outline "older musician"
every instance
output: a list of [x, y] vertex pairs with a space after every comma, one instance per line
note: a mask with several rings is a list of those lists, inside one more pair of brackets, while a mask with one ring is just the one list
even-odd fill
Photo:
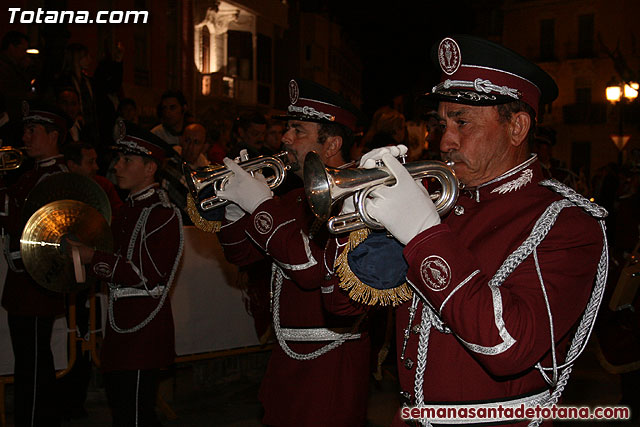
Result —
[[[443, 71], [442, 80], [427, 96], [439, 100], [438, 114], [444, 127], [440, 148], [444, 159], [453, 161], [453, 168], [464, 188], [453, 211], [441, 220], [427, 192], [385, 148], [370, 156], [380, 158], [398, 181], [394, 186], [378, 188], [366, 204], [367, 212], [381, 223], [404, 247], [403, 252], [408, 268], [406, 277], [414, 296], [397, 310], [397, 350], [400, 385], [407, 406], [438, 405], [451, 408], [456, 405], [517, 407], [521, 404], [549, 406], [557, 402], [570, 373], [570, 366], [585, 345], [602, 294], [606, 273], [606, 245], [603, 220], [606, 212], [557, 182], [544, 180], [537, 156], [529, 154], [529, 144], [539, 112], [539, 105], [551, 103], [557, 95], [556, 83], [543, 70], [514, 52], [491, 42], [468, 35], [443, 39], [431, 52]], [[528, 422], [505, 415], [476, 421], [482, 425], [508, 424], [525, 426]], [[401, 408], [393, 424], [397, 427], [412, 419], [410, 408]], [[437, 417], [427, 420], [440, 425]], [[577, 334], [572, 330], [581, 321]]]
[[68, 171], [58, 147], [64, 142], [72, 122], [63, 111], [54, 106], [32, 103], [23, 103], [23, 120], [24, 128], [23, 141], [25, 154], [35, 161], [34, 168], [23, 173], [14, 185], [8, 188], [2, 203], [4, 207], [0, 213], [0, 223], [5, 233], [3, 250], [9, 267], [2, 297], [2, 306], [8, 311], [8, 322], [15, 361], [14, 370], [15, 395], [14, 410], [16, 425], [54, 426], [60, 424], [55, 387], [55, 372], [51, 347], [52, 330], [55, 317], [64, 313], [64, 294], [48, 291], [42, 287], [25, 271], [20, 252], [20, 240], [26, 220], [23, 216], [23, 206], [31, 190], [42, 180], [51, 175]]
[[[316, 220], [310, 211], [303, 189], [293, 190], [276, 198], [261, 177], [254, 178], [230, 159], [225, 159], [225, 165], [235, 172], [218, 196], [236, 203], [227, 206], [224, 221], [219, 236], [228, 260], [241, 266], [266, 257], [273, 261], [272, 296], [273, 325], [278, 342], [272, 353], [259, 395], [265, 411], [263, 422], [268, 425], [285, 426], [360, 426], [365, 424], [369, 365], [369, 342], [358, 307], [347, 304], [342, 316], [330, 315], [323, 307], [323, 292], [330, 292], [336, 282], [333, 268], [336, 240], [329, 239], [322, 223]], [[352, 105], [329, 89], [309, 81], [291, 80], [289, 85], [290, 105], [286, 116], [287, 128], [282, 139], [289, 156], [292, 171], [301, 178], [306, 154], [315, 150], [326, 165], [336, 167], [346, 164], [359, 112]]]

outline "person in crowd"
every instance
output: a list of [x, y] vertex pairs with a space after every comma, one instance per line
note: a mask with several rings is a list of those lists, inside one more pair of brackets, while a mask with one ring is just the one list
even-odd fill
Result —
[[[345, 299], [345, 306], [341, 315], [325, 312], [322, 294], [332, 288], [336, 280], [333, 268], [333, 256], [324, 254], [326, 245], [330, 254], [336, 253], [336, 240], [329, 238], [322, 221], [314, 220], [302, 188], [275, 197], [262, 178], [253, 177], [227, 157], [223, 164], [235, 173], [219, 196], [234, 203], [225, 207], [223, 224], [218, 235], [227, 259], [234, 264], [246, 265], [266, 257], [273, 262], [273, 295], [271, 303], [273, 314], [273, 327], [278, 344], [273, 350], [261, 387], [259, 397], [265, 410], [263, 421], [266, 425], [291, 426], [314, 426], [319, 425], [360, 426], [365, 424], [369, 366], [369, 339], [365, 332], [361, 308]], [[348, 162], [353, 132], [360, 114], [355, 107], [329, 89], [310, 81], [293, 79], [289, 84], [290, 104], [286, 117], [287, 129], [282, 140], [287, 151], [292, 172], [301, 177], [303, 173], [305, 155], [315, 150], [327, 166], [338, 167]]]
[[92, 59], [88, 47], [79, 43], [73, 43], [68, 45], [65, 51], [63, 66], [62, 70], [55, 84], [57, 88], [69, 87], [74, 88], [79, 97], [80, 114], [82, 118], [83, 132], [83, 138], [90, 141], [95, 142], [100, 141], [100, 132], [98, 114], [96, 108], [96, 91], [93, 79], [89, 74]]
[[207, 132], [204, 126], [198, 123], [191, 123], [185, 127], [183, 134], [178, 145], [173, 146], [174, 154], [166, 163], [160, 172], [160, 183], [167, 193], [170, 199], [182, 212], [184, 222], [191, 225], [191, 221], [186, 213], [186, 198], [189, 190], [183, 170], [183, 162], [187, 163], [189, 167], [193, 170], [209, 165], [210, 163], [205, 155], [210, 145]]
[[80, 98], [77, 92], [74, 88], [69, 86], [70, 87], [63, 87], [57, 90], [56, 97], [56, 103], [74, 122], [69, 132], [69, 139], [74, 142], [80, 141], [83, 128], [83, 119], [81, 115], [81, 109]]
[[65, 141], [71, 121], [63, 111], [52, 105], [25, 102], [23, 109], [24, 136], [23, 134], [24, 153], [35, 161], [34, 167], [21, 175], [15, 184], [6, 189], [5, 206], [0, 217], [0, 224], [6, 235], [3, 250], [9, 268], [2, 297], [2, 306], [8, 311], [8, 323], [15, 360], [14, 369], [14, 418], [16, 426], [56, 426], [60, 423], [51, 340], [53, 324], [56, 317], [64, 313], [64, 294], [52, 292], [42, 287], [26, 272], [21, 258], [20, 241], [25, 224], [22, 211], [27, 197], [32, 189], [43, 179], [51, 175], [68, 171], [58, 147]]
[[241, 150], [247, 150], [250, 159], [263, 154], [264, 141], [267, 126], [267, 122], [264, 116], [256, 112], [244, 112], [237, 117], [233, 127], [233, 136], [236, 138], [229, 150], [228, 156], [234, 158], [238, 156]]
[[69, 240], [70, 244], [78, 247], [82, 262], [87, 265], [87, 273], [109, 283], [108, 321], [101, 351], [101, 362], [107, 398], [112, 414], [114, 426], [159, 425], [155, 409], [160, 371], [173, 363], [175, 356], [174, 326], [169, 293], [182, 253], [182, 225], [180, 213], [157, 183], [156, 172], [172, 150], [166, 143], [153, 134], [133, 124], [120, 125], [122, 134], [114, 145], [119, 154], [115, 167], [118, 186], [130, 193], [111, 226], [114, 237], [114, 252], [110, 253], [94, 249], [80, 243]]
[[398, 111], [388, 106], [383, 106], [374, 113], [371, 124], [363, 138], [363, 143], [366, 151], [391, 144], [396, 145], [404, 142], [406, 137], [406, 125], [404, 115]]
[[407, 154], [407, 161], [416, 161], [424, 159], [426, 148], [426, 137], [427, 133], [426, 124], [422, 121], [407, 121], [407, 145], [408, 149]]
[[137, 124], [139, 120], [138, 117], [137, 105], [135, 101], [131, 98], [123, 98], [118, 105], [118, 116], [122, 118], [125, 122], [129, 122]]
[[443, 130], [439, 118], [437, 111], [430, 111], [425, 115], [425, 119], [427, 130], [427, 134], [426, 138], [427, 144], [427, 152], [426, 157], [430, 160], [441, 160], [440, 149], [440, 141], [442, 137]]
[[555, 179], [572, 188], [582, 194], [587, 196], [588, 190], [588, 185], [575, 173], [567, 168], [560, 161], [553, 157], [553, 147], [556, 143], [556, 131], [552, 128], [545, 126], [538, 126], [535, 132], [533, 152], [537, 154], [538, 159], [543, 170], [543, 177], [550, 179]]
[[187, 100], [183, 93], [179, 90], [167, 90], [162, 94], [157, 109], [157, 115], [162, 122], [150, 130], [168, 144], [174, 146], [179, 145], [181, 137], [185, 127], [188, 123], [187, 106]]
[[271, 119], [267, 126], [264, 140], [264, 144], [262, 152], [267, 155], [271, 155], [276, 154], [282, 151], [282, 139], [284, 132], [284, 124], [280, 121]]
[[207, 129], [211, 138], [211, 145], [207, 155], [209, 161], [214, 164], [222, 164], [224, 157], [226, 157], [232, 142], [232, 136], [233, 120], [226, 118], [217, 118], [207, 125]]
[[[365, 204], [368, 214], [380, 222], [402, 247], [406, 279], [414, 295], [398, 308], [396, 325], [398, 368], [401, 392], [407, 406], [440, 405], [447, 407], [468, 403], [507, 407], [522, 404], [548, 406], [556, 404], [571, 371], [571, 365], [585, 345], [603, 294], [608, 260], [603, 218], [607, 212], [562, 184], [545, 181], [538, 158], [528, 153], [539, 105], [552, 102], [559, 92], [553, 79], [535, 64], [501, 45], [473, 36], [460, 35], [443, 39], [432, 48], [432, 57], [442, 70], [442, 79], [426, 97], [439, 100], [438, 113], [444, 131], [440, 145], [443, 160], [453, 162], [453, 168], [464, 187], [454, 209], [441, 220], [428, 193], [395, 158], [389, 147], [372, 151], [362, 166], [375, 167], [375, 160], [381, 160], [396, 179], [396, 184], [375, 189]], [[526, 425], [530, 422], [506, 417], [478, 420], [483, 425], [503, 424]], [[392, 425], [400, 427], [411, 410], [402, 407]], [[577, 323], [580, 333], [572, 333]], [[487, 86], [473, 85], [480, 80]]]
[[210, 164], [209, 160], [207, 159], [206, 154], [210, 147], [210, 140], [207, 134], [207, 131], [204, 126], [198, 123], [192, 123], [186, 126], [182, 137], [178, 146], [174, 146], [173, 149], [193, 168], [198, 168], [206, 166]]
[[123, 204], [113, 183], [106, 178], [98, 174], [98, 155], [93, 145], [83, 142], [73, 142], [64, 145], [63, 152], [66, 164], [70, 172], [76, 173], [90, 178], [97, 182], [105, 192], [109, 200], [111, 207], [112, 215], [116, 215]]
[[25, 34], [18, 31], [8, 31], [0, 41], [0, 93], [2, 93], [5, 99], [8, 125], [11, 130], [12, 139], [19, 140], [22, 135], [22, 112], [21, 108], [23, 100], [30, 100], [34, 98], [34, 94], [32, 90], [31, 81], [33, 77], [29, 71], [30, 60], [27, 51], [29, 44], [28, 38]]

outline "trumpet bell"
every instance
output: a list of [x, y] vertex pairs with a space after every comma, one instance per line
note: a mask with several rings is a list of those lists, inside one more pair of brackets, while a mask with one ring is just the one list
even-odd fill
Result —
[[331, 194], [331, 178], [318, 154], [314, 152], [309, 152], [306, 156], [304, 162], [304, 171], [303, 171], [305, 187], [305, 192], [313, 213], [320, 219], [324, 221], [328, 219], [333, 202]]

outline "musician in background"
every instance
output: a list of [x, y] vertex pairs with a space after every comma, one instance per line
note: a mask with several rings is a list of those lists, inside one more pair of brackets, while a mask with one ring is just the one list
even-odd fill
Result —
[[[77, 357], [73, 367], [68, 373], [58, 380], [62, 393], [66, 398], [61, 404], [63, 419], [86, 418], [88, 415], [84, 407], [91, 374], [91, 362], [89, 352], [82, 352], [82, 341], [77, 341]], [[104, 177], [97, 174], [99, 168], [97, 160], [98, 156], [96, 150], [91, 144], [83, 142], [70, 142], [65, 145], [63, 150], [65, 162], [70, 172], [85, 176], [94, 180], [105, 192], [110, 202], [112, 217], [118, 213], [123, 204], [113, 183]], [[81, 337], [87, 338], [89, 330], [89, 309], [87, 305], [87, 299], [89, 295], [89, 289], [75, 292], [76, 323]]]
[[87, 272], [109, 284], [108, 322], [101, 352], [101, 361], [107, 397], [112, 414], [114, 426], [159, 425], [155, 409], [160, 370], [172, 364], [175, 358], [174, 327], [170, 301], [168, 295], [182, 252], [182, 223], [180, 213], [156, 181], [156, 171], [173, 150], [157, 136], [132, 124], [127, 124], [126, 129], [120, 124], [121, 133], [114, 148], [118, 153], [115, 169], [118, 187], [129, 192], [124, 206], [114, 217], [111, 227], [114, 238], [114, 253], [108, 253], [90, 248], [77, 242], [69, 242], [79, 247], [82, 262], [87, 264]]
[[[325, 311], [322, 296], [336, 284], [333, 268], [336, 240], [329, 237], [322, 221], [315, 221], [302, 188], [296, 189], [275, 198], [262, 177], [254, 178], [227, 157], [224, 164], [234, 172], [220, 196], [235, 203], [227, 205], [222, 228], [218, 235], [227, 259], [236, 265], [245, 265], [267, 257], [273, 262], [272, 296], [273, 325], [278, 342], [272, 353], [259, 395], [265, 411], [263, 424], [282, 426], [361, 426], [365, 424], [369, 365], [369, 340], [365, 331], [360, 307], [345, 300], [342, 315], [333, 315]], [[282, 141], [288, 154], [292, 172], [302, 178], [305, 155], [311, 151], [316, 151], [326, 166], [343, 166], [349, 159], [349, 154], [359, 112], [343, 98], [323, 86], [305, 80], [292, 80], [289, 84], [290, 105], [286, 116], [287, 126]]]
[[[484, 39], [462, 35], [444, 39], [433, 47], [432, 56], [443, 72], [441, 82], [426, 96], [439, 100], [438, 114], [444, 130], [440, 145], [443, 159], [450, 160], [460, 182], [465, 185], [454, 209], [441, 220], [428, 193], [385, 147], [370, 155], [372, 160], [382, 160], [396, 180], [396, 185], [375, 189], [365, 205], [367, 213], [382, 223], [401, 245], [407, 281], [414, 295], [398, 308], [396, 326], [398, 365], [401, 392], [407, 406], [440, 405], [447, 407], [470, 402], [495, 406], [521, 405], [555, 405], [572, 369], [560, 369], [567, 359], [573, 362], [586, 342], [604, 289], [607, 257], [603, 220], [607, 212], [562, 185], [545, 182], [537, 156], [530, 154], [528, 146], [534, 130], [539, 105], [552, 102], [559, 92], [552, 78], [534, 64], [514, 52]], [[498, 418], [477, 420], [483, 426], [500, 424], [527, 425], [528, 421]], [[571, 332], [581, 318], [589, 301], [590, 310], [579, 336]], [[400, 410], [392, 425], [406, 425], [401, 416], [411, 412]]]
[[106, 178], [98, 174], [99, 167], [98, 164], [98, 155], [93, 145], [83, 142], [73, 142], [65, 145], [63, 151], [66, 164], [70, 172], [76, 173], [90, 178], [97, 182], [107, 195], [110, 203], [112, 214], [116, 214], [123, 204], [113, 183]]
[[15, 387], [14, 410], [16, 426], [59, 426], [58, 395], [55, 389], [55, 371], [50, 343], [54, 321], [57, 316], [64, 314], [64, 295], [46, 290], [33, 280], [25, 270], [20, 254], [20, 240], [27, 218], [23, 218], [23, 206], [31, 190], [43, 179], [54, 174], [68, 171], [58, 147], [65, 141], [72, 122], [63, 111], [53, 106], [24, 102], [23, 107], [24, 139], [24, 153], [35, 161], [34, 168], [23, 173], [14, 185], [8, 188], [5, 207], [0, 217], [0, 223], [5, 234], [3, 251], [9, 267], [2, 297], [2, 306], [8, 311], [8, 322], [15, 361], [14, 370], [14, 381]]

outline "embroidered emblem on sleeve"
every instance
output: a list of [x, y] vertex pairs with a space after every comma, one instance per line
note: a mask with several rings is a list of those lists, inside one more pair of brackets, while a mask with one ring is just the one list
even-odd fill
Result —
[[273, 225], [273, 218], [269, 213], [262, 211], [255, 216], [254, 221], [254, 225], [257, 231], [261, 234], [265, 234], [269, 233], [272, 229]]
[[445, 289], [449, 286], [451, 279], [451, 270], [447, 262], [442, 258], [435, 255], [431, 255], [422, 261], [420, 268], [421, 279], [426, 286], [434, 291], [441, 291]]
[[524, 169], [519, 177], [500, 186], [491, 191], [491, 193], [496, 193], [504, 194], [508, 192], [515, 191], [523, 187], [532, 181], [533, 173], [531, 169]]
[[112, 273], [112, 270], [110, 265], [104, 262], [99, 262], [94, 265], [93, 269], [95, 274], [96, 274], [103, 277], [110, 277]]

